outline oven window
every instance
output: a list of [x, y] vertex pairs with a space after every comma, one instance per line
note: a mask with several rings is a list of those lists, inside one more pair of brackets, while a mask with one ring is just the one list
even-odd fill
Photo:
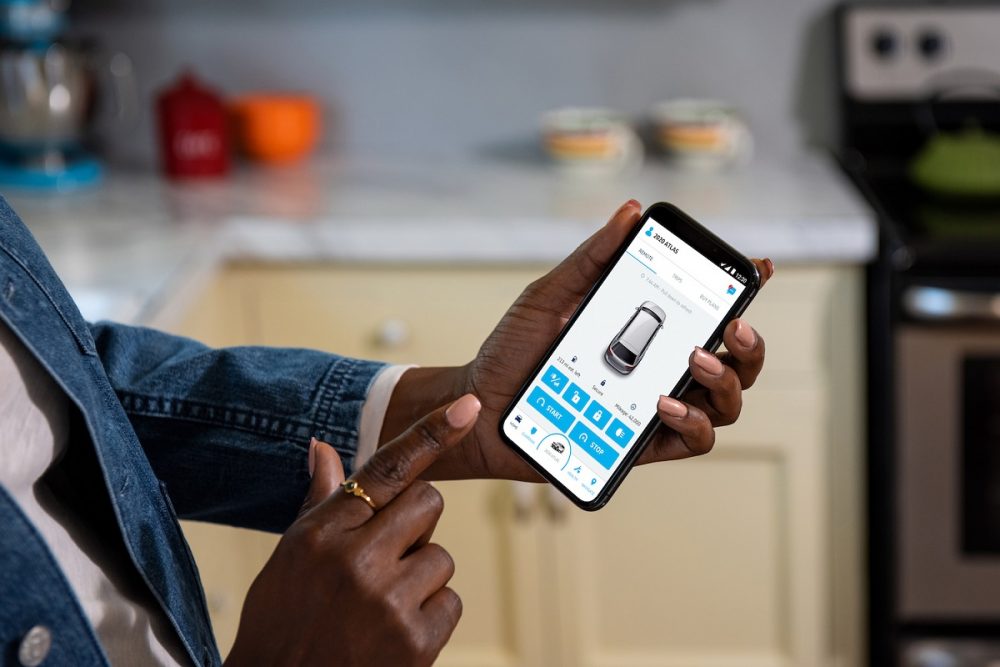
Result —
[[1000, 554], [1000, 357], [965, 357], [963, 367], [963, 403], [962, 440], [963, 445], [962, 480], [962, 549], [969, 554]]

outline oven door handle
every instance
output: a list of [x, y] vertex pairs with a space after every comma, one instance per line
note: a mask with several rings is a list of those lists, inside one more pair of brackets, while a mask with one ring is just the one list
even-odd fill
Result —
[[904, 311], [908, 316], [922, 320], [942, 321], [959, 320], [1000, 321], [1000, 293], [961, 291], [934, 287], [921, 286], [908, 288], [904, 291], [902, 304]]

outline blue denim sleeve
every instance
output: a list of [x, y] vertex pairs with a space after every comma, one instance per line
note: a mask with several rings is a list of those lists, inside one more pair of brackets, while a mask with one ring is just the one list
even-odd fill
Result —
[[295, 519], [309, 485], [307, 454], [312, 435], [333, 445], [342, 458], [348, 476], [353, 468], [361, 409], [373, 379], [384, 364], [308, 350], [258, 347], [210, 348], [196, 341], [145, 328], [100, 322], [91, 326], [99, 357], [157, 476], [166, 484], [171, 499], [180, 517], [277, 532], [283, 531]]

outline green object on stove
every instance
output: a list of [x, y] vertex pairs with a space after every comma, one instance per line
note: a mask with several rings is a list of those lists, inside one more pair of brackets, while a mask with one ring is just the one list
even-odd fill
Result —
[[979, 127], [971, 127], [956, 133], [939, 133], [931, 138], [910, 165], [910, 176], [917, 185], [933, 193], [952, 197], [975, 198], [989, 198], [1000, 197], [1000, 135], [986, 132]]

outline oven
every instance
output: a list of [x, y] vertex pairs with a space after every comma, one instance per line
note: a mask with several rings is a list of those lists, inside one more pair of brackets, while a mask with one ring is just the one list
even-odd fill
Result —
[[[910, 622], [1000, 619], [1000, 325], [1000, 297], [989, 295], [975, 296], [993, 322], [959, 321], [912, 322], [901, 325], [896, 334], [896, 403], [897, 447], [898, 611], [902, 620]], [[942, 291], [931, 288], [911, 288], [915, 308], [920, 308], [920, 296], [932, 301], [947, 299]]]
[[[951, 149], [976, 136], [1000, 137], [1000, 2], [848, 2], [837, 9], [838, 83], [842, 129], [837, 155], [843, 168], [874, 208], [880, 223], [880, 252], [868, 271], [868, 358], [867, 529], [869, 665], [876, 667], [1000, 667], [1000, 192], [963, 195], [947, 183], [922, 177], [942, 177], [952, 185], [964, 162], [950, 169], [924, 169], [939, 148]], [[1000, 184], [1000, 159], [983, 168]]]

